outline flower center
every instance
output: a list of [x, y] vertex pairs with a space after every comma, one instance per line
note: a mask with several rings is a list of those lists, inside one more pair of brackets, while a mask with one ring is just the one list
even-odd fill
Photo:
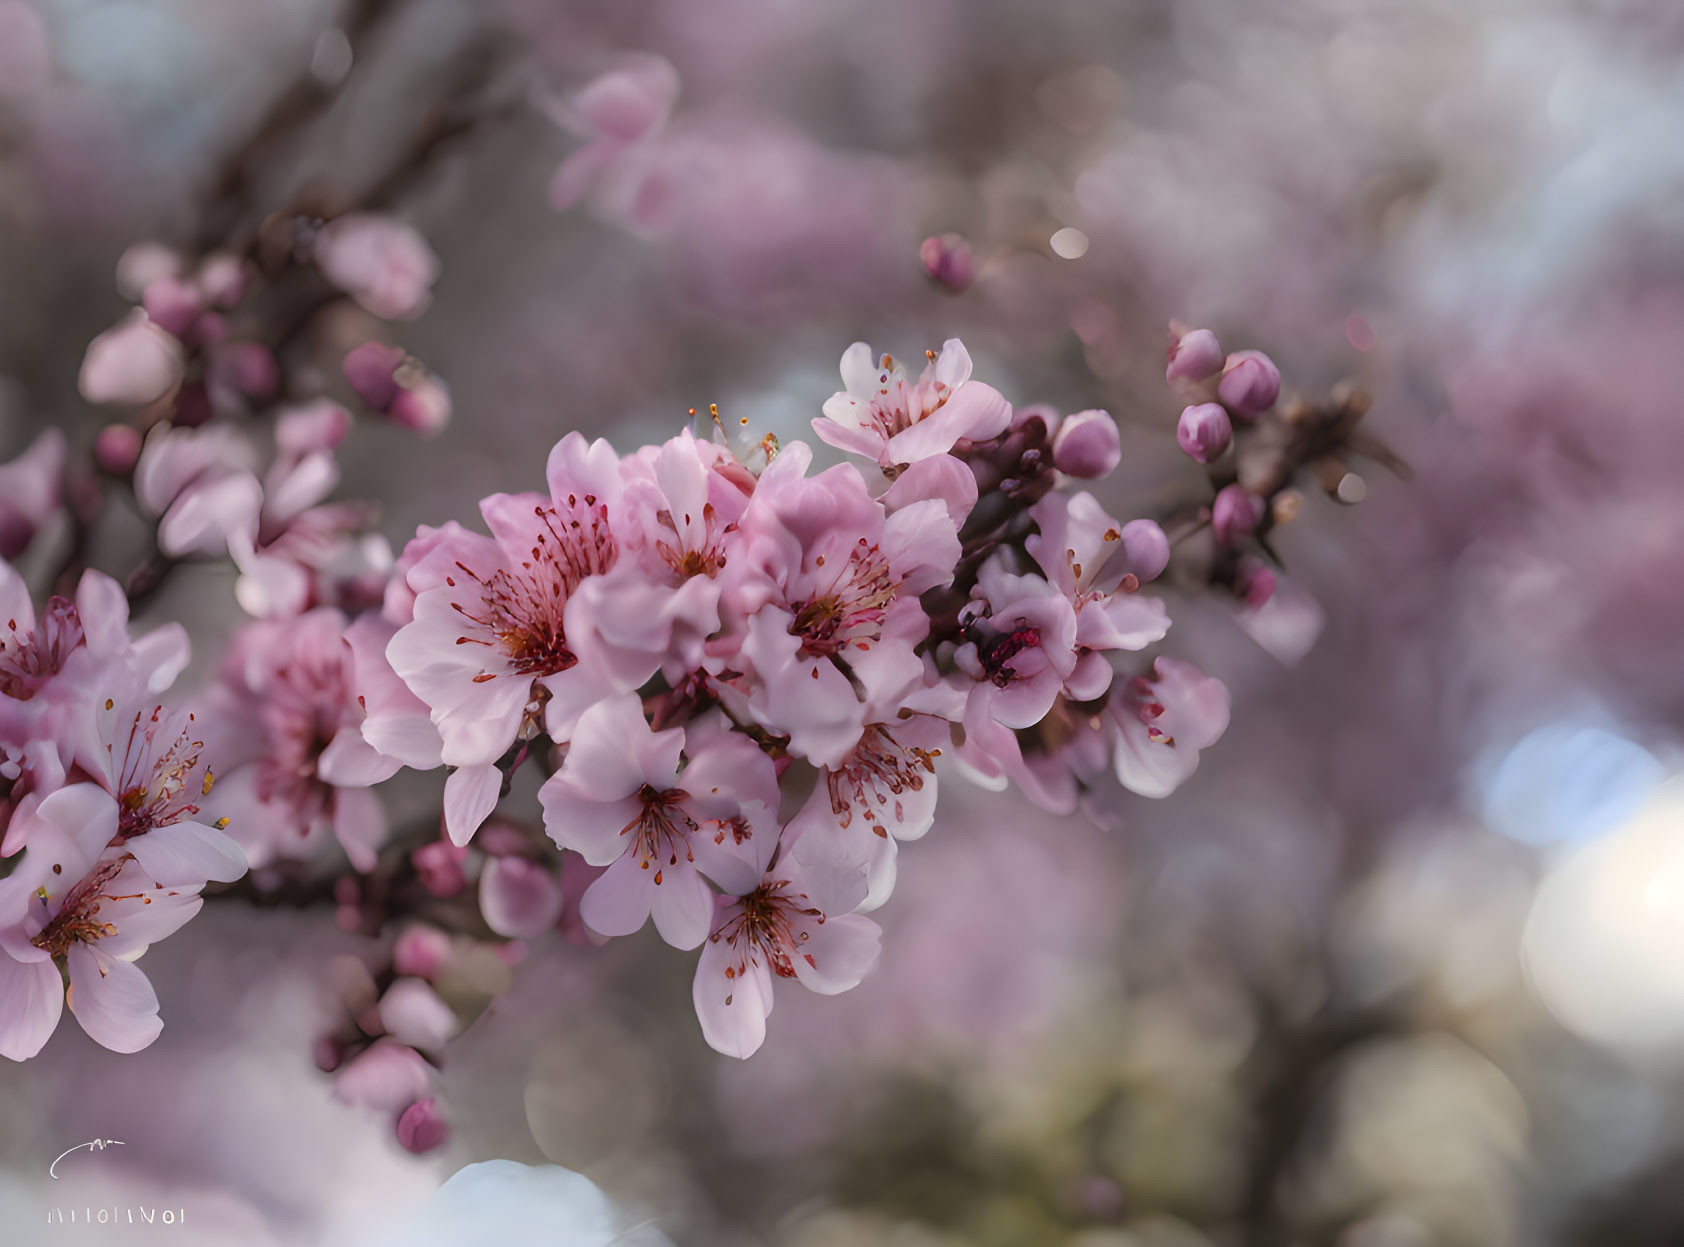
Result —
[[[480, 683], [505, 673], [538, 678], [568, 670], [578, 661], [566, 643], [563, 614], [568, 597], [586, 577], [607, 571], [617, 558], [617, 547], [607, 526], [607, 510], [594, 495], [568, 495], [566, 514], [554, 507], [533, 507], [540, 529], [534, 533], [528, 557], [516, 567], [500, 568], [484, 578], [458, 561], [457, 568], [479, 587], [478, 602], [470, 606], [453, 600], [453, 608], [487, 635], [457, 637], [457, 645], [480, 644], [502, 652], [502, 670], [481, 672], [473, 678]], [[457, 587], [456, 578], [447, 576], [447, 586]]]
[[687, 536], [693, 518], [686, 514], [682, 531], [670, 511], [663, 509], [656, 514], [657, 523], [672, 534], [670, 538], [655, 541], [657, 553], [682, 581], [700, 575], [714, 578], [727, 561], [721, 550], [722, 538], [735, 527], [728, 524], [716, 530], [717, 515], [711, 502], [703, 506], [700, 542], [692, 547]]
[[868, 724], [850, 760], [843, 768], [828, 773], [827, 778], [831, 806], [840, 826], [846, 828], [851, 824], [855, 802], [872, 824], [872, 832], [887, 838], [886, 812], [892, 808], [896, 823], [904, 820], [904, 812], [900, 797], [904, 792], [922, 790], [926, 774], [934, 773], [934, 760], [942, 751], [902, 746], [884, 724]]
[[100, 921], [97, 914], [105, 901], [141, 899], [144, 904], [151, 904], [151, 898], [138, 894], [127, 896], [109, 896], [102, 891], [132, 858], [125, 855], [99, 866], [67, 893], [58, 913], [30, 942], [55, 957], [64, 956], [74, 943], [90, 943], [115, 934], [117, 929], [113, 923]]
[[1004, 688], [1019, 674], [1010, 663], [1017, 656], [1027, 650], [1039, 649], [1041, 642], [1040, 630], [1027, 624], [1021, 617], [1012, 630], [989, 634], [980, 623], [973, 622], [967, 626], [970, 633], [968, 638], [976, 644], [979, 664], [996, 687]]
[[[826, 589], [792, 605], [793, 617], [788, 632], [801, 638], [801, 652], [808, 658], [830, 657], [851, 645], [864, 651], [881, 638], [887, 606], [893, 599], [897, 583], [881, 550], [861, 537]], [[826, 560], [822, 554], [815, 559], [821, 569]]]
[[656, 866], [653, 883], [662, 884], [664, 866], [676, 865], [681, 851], [687, 861], [694, 861], [689, 836], [700, 828], [684, 807], [690, 795], [680, 788], [658, 790], [646, 782], [637, 794], [641, 806], [638, 815], [622, 829], [620, 834], [634, 837], [629, 851], [636, 854], [642, 869], [649, 870], [652, 863]]
[[[171, 825], [199, 812], [188, 782], [199, 763], [203, 742], [193, 738], [194, 715], [154, 707], [150, 713], [137, 712], [130, 726], [122, 767], [116, 774], [119, 816], [118, 830], [113, 842], [119, 844], [157, 827]], [[199, 796], [209, 794], [214, 778], [207, 768], [199, 785]]]
[[8, 619], [6, 630], [0, 634], [0, 694], [21, 701], [30, 700], [47, 680], [61, 670], [70, 653], [84, 642], [84, 632], [75, 604], [61, 596], [50, 597], [34, 632], [20, 631], [16, 619]]
[[[709, 937], [714, 942], [724, 941], [736, 958], [725, 967], [725, 977], [734, 979], [746, 973], [751, 965], [765, 964], [780, 977], [795, 977], [793, 958], [800, 955], [811, 965], [816, 965], [811, 956], [801, 951], [809, 936], [809, 931], [796, 929], [793, 920], [801, 916], [812, 917], [822, 924], [826, 918], [817, 908], [799, 906], [785, 891], [788, 881], [767, 881], [739, 899], [739, 911]], [[729, 995], [724, 1003], [732, 1003]]]

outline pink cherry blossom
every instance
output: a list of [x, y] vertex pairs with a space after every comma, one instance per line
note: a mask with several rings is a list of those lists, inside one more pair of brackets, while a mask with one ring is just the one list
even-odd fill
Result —
[[1051, 583], [1068, 597], [1076, 614], [1076, 663], [1066, 680], [1066, 690], [1075, 701], [1091, 701], [1103, 695], [1111, 683], [1111, 669], [1102, 654], [1112, 650], [1139, 650], [1164, 638], [1170, 622], [1161, 600], [1136, 593], [1141, 579], [1130, 571], [1120, 523], [1104, 512], [1090, 493], [1050, 494], [1029, 511], [1039, 530], [1025, 539], [1026, 548]]
[[841, 371], [845, 388], [824, 404], [824, 416], [812, 422], [820, 439], [835, 447], [864, 456], [887, 471], [948, 451], [961, 439], [983, 440], [1003, 433], [1011, 418], [1011, 407], [995, 388], [971, 379], [972, 361], [961, 341], [950, 338], [939, 353], [929, 352], [927, 365], [917, 382], [910, 382], [903, 366], [890, 356], [875, 357], [867, 343], [854, 343], [842, 357]]
[[747, 709], [759, 723], [789, 737], [791, 749], [820, 765], [835, 765], [852, 748], [865, 721], [865, 701], [884, 701], [924, 681], [924, 665], [914, 651], [929, 629], [918, 595], [949, 580], [958, 556], [957, 533], [947, 506], [938, 498], [912, 503], [890, 514], [868, 494], [863, 478], [850, 464], [806, 477], [811, 452], [799, 443], [784, 450], [764, 472], [740, 524], [742, 552], [733, 559], [726, 599], [742, 641], [735, 660], [755, 676], [747, 695]]
[[346, 624], [341, 613], [322, 608], [292, 620], [250, 623], [235, 637], [221, 675], [229, 706], [227, 717], [245, 726], [250, 734], [239, 761], [217, 788], [218, 808], [227, 811], [234, 832], [257, 864], [311, 854], [331, 829], [356, 869], [369, 870], [387, 823], [378, 799], [368, 788], [395, 773], [401, 762], [379, 752], [362, 737], [363, 709], [357, 699], [353, 651], [345, 640]]
[[[76, 783], [44, 798], [36, 812], [41, 826], [11, 874], [0, 882], [0, 1054], [19, 1061], [37, 1054], [56, 1027], [66, 1001], [88, 1035], [114, 1052], [134, 1052], [149, 1045], [162, 1029], [156, 994], [134, 960], [151, 944], [178, 930], [201, 906], [197, 887], [165, 887], [149, 876], [127, 845], [106, 849], [118, 832], [118, 804], [98, 785]], [[61, 985], [61, 965], [69, 974], [68, 992]]]
[[651, 658], [637, 671], [607, 671], [607, 662], [580, 661], [589, 641], [570, 602], [583, 580], [610, 570], [619, 556], [620, 543], [610, 523], [610, 510], [619, 504], [618, 460], [606, 442], [588, 444], [575, 433], [559, 443], [550, 460], [551, 495], [492, 495], [480, 507], [492, 537], [453, 527], [429, 538], [431, 548], [409, 571], [406, 580], [415, 594], [412, 619], [398, 630], [386, 650], [391, 666], [429, 710], [442, 738], [441, 761], [456, 768], [445, 789], [447, 826], [458, 843], [464, 843], [494, 807], [500, 782], [494, 762], [519, 739], [530, 739], [542, 726], [564, 739], [583, 711], [607, 695], [642, 684], [658, 663]]
[[750, 1057], [763, 1043], [776, 978], [793, 978], [814, 992], [831, 995], [851, 989], [873, 968], [879, 954], [880, 930], [874, 922], [853, 912], [866, 897], [864, 870], [821, 868], [803, 861], [798, 851], [782, 855], [753, 890], [735, 898], [719, 897], [713, 922], [695, 972], [693, 1000], [705, 1040], [719, 1052], [740, 1058]]
[[1198, 766], [1199, 752], [1215, 743], [1228, 727], [1230, 699], [1226, 687], [1185, 661], [1159, 657], [1152, 678], [1138, 677], [1116, 689], [1107, 710], [1119, 728], [1113, 756], [1118, 781], [1134, 792], [1147, 797], [1165, 798], [1190, 777]]
[[671, 64], [658, 56], [642, 55], [629, 58], [591, 81], [572, 98], [551, 104], [549, 111], [558, 124], [589, 141], [563, 161], [550, 183], [549, 197], [553, 207], [566, 210], [593, 192], [600, 201], [636, 199], [636, 153], [662, 131], [679, 93], [679, 77]]
[[627, 935], [639, 929], [651, 915], [663, 938], [678, 948], [694, 948], [708, 933], [713, 900], [708, 878], [729, 892], [747, 891], [759, 877], [775, 843], [778, 788], [772, 762], [755, 743], [712, 716], [684, 727], [652, 731], [635, 696], [627, 695], [601, 702], [581, 716], [566, 762], [541, 790], [546, 828], [559, 846], [577, 851], [589, 864], [609, 868], [585, 890], [579, 909], [585, 922], [602, 935]]
[[387, 320], [409, 320], [420, 316], [431, 302], [431, 288], [439, 273], [439, 260], [415, 228], [386, 216], [356, 213], [332, 220], [316, 234], [313, 256], [324, 276], [373, 314]]

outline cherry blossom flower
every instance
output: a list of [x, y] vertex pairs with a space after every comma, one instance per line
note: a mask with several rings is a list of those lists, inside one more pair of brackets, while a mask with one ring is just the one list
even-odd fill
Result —
[[920, 839], [934, 823], [937, 803], [936, 760], [951, 748], [951, 726], [944, 718], [919, 712], [898, 716], [880, 712], [864, 725], [858, 743], [837, 765], [823, 769], [811, 795], [784, 833], [788, 842], [805, 841], [807, 857], [817, 860], [821, 854], [837, 855], [843, 861], [867, 861], [868, 894], [858, 907], [862, 912], [876, 909], [888, 899], [895, 883], [898, 842]]
[[226, 699], [222, 717], [229, 737], [246, 736], [228, 749], [236, 759], [217, 789], [217, 808], [227, 811], [234, 831], [258, 865], [313, 853], [331, 830], [358, 871], [373, 868], [376, 849], [385, 838], [386, 820], [379, 801], [369, 788], [396, 773], [401, 760], [380, 753], [362, 737], [364, 710], [358, 700], [354, 652], [346, 640], [347, 624], [339, 611], [324, 607], [294, 619], [251, 623], [236, 635], [223, 666], [220, 686]]
[[639, 929], [652, 914], [661, 936], [677, 948], [693, 948], [708, 935], [713, 899], [706, 878], [730, 892], [748, 891], [759, 877], [775, 843], [778, 788], [772, 762], [756, 744], [714, 715], [680, 728], [652, 731], [636, 696], [626, 695], [599, 703], [581, 716], [567, 759], [540, 791], [547, 829], [560, 847], [576, 850], [589, 864], [609, 868], [584, 891], [579, 910], [585, 922], [602, 935], [627, 935]]
[[[41, 825], [12, 873], [0, 882], [0, 1054], [19, 1061], [35, 1055], [54, 1031], [66, 1001], [89, 1036], [115, 1052], [134, 1052], [149, 1045], [162, 1030], [156, 995], [135, 960], [149, 945], [179, 929], [202, 905], [197, 887], [166, 887], [148, 876], [129, 845], [106, 849], [118, 833], [118, 805], [98, 784], [74, 784], [44, 798], [36, 812]], [[61, 966], [68, 972], [68, 992], [62, 984]]]
[[790, 749], [820, 765], [836, 765], [854, 745], [865, 722], [865, 701], [887, 702], [898, 693], [924, 683], [924, 664], [914, 651], [929, 629], [918, 595], [949, 580], [958, 557], [958, 539], [948, 507], [938, 498], [912, 503], [890, 514], [870, 496], [858, 471], [846, 464], [809, 478], [810, 450], [798, 443], [782, 451], [762, 475], [741, 522], [741, 552], [733, 561], [727, 598], [742, 638], [734, 659], [754, 675], [746, 706], [757, 722], [790, 738]]
[[1011, 407], [996, 389], [971, 379], [972, 361], [960, 339], [949, 339], [939, 353], [927, 351], [928, 363], [917, 382], [910, 382], [903, 366], [887, 354], [878, 359], [865, 342], [854, 343], [842, 357], [841, 372], [845, 388], [824, 404], [824, 416], [812, 422], [820, 439], [835, 447], [865, 456], [891, 475], [897, 468], [949, 451], [960, 439], [984, 440], [1004, 432], [1011, 418]]
[[636, 157], [662, 130], [677, 99], [680, 83], [672, 64], [656, 55], [633, 56], [598, 76], [571, 98], [550, 104], [549, 112], [560, 126], [588, 140], [561, 164], [551, 182], [548, 195], [553, 206], [564, 211], [591, 194], [604, 214], [613, 216], [628, 212], [635, 218], [648, 216], [633, 211], [644, 194], [649, 171]]
[[854, 987], [870, 970], [879, 956], [880, 930], [874, 922], [854, 912], [867, 894], [865, 871], [837, 864], [809, 865], [797, 850], [780, 856], [753, 890], [736, 897], [720, 897], [693, 981], [693, 1000], [706, 1042], [724, 1054], [746, 1059], [761, 1047], [773, 1001], [774, 978], [793, 978], [818, 994], [836, 994]]
[[427, 536], [431, 549], [408, 571], [407, 584], [416, 593], [412, 620], [397, 630], [386, 652], [393, 669], [428, 707], [442, 738], [441, 761], [456, 768], [446, 786], [446, 824], [453, 839], [464, 844], [494, 806], [501, 780], [494, 762], [519, 739], [530, 739], [543, 726], [564, 740], [583, 711], [615, 690], [639, 686], [658, 664], [650, 659], [640, 672], [610, 672], [602, 656], [587, 650], [589, 629], [572, 627], [578, 613], [570, 602], [583, 580], [612, 569], [621, 548], [609, 518], [619, 499], [618, 461], [610, 446], [571, 434], [552, 451], [549, 467], [551, 496], [495, 494], [480, 505], [490, 538], [455, 527]]
[[1065, 681], [1066, 693], [1078, 702], [1101, 697], [1110, 685], [1112, 673], [1104, 652], [1115, 650], [1139, 650], [1164, 638], [1170, 622], [1162, 600], [1137, 594], [1142, 577], [1130, 568], [1121, 524], [1103, 511], [1094, 497], [1084, 491], [1069, 495], [1051, 493], [1029, 511], [1039, 530], [1025, 539], [1026, 548], [1048, 580], [1069, 599], [1075, 612], [1077, 661]]
[[374, 315], [389, 320], [409, 320], [420, 316], [431, 302], [431, 287], [439, 275], [439, 260], [415, 228], [386, 216], [359, 213], [337, 218], [323, 226], [315, 237], [313, 256], [323, 275]]
[[1158, 658], [1152, 678], [1138, 677], [1115, 689], [1107, 710], [1120, 729], [1113, 754], [1117, 779], [1131, 791], [1157, 799], [1168, 795], [1194, 774], [1200, 751], [1214, 744], [1228, 727], [1230, 698], [1223, 684], [1182, 660]]

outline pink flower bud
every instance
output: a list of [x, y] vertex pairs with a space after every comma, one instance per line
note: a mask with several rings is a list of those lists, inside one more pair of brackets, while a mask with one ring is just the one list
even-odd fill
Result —
[[181, 344], [138, 310], [89, 343], [80, 371], [77, 385], [84, 398], [95, 404], [145, 405], [165, 396], [179, 384], [184, 374], [184, 357]]
[[334, 1081], [333, 1096], [344, 1103], [370, 1107], [395, 1113], [431, 1093], [431, 1066], [414, 1049], [390, 1039], [381, 1039], [341, 1067]]
[[1087, 479], [1103, 477], [1116, 468], [1121, 458], [1120, 435], [1114, 420], [1103, 410], [1087, 410], [1065, 417], [1053, 437], [1052, 448], [1054, 467], [1070, 476]]
[[349, 431], [352, 421], [350, 414], [338, 404], [324, 399], [290, 409], [278, 418], [275, 433], [277, 448], [289, 456], [302, 457], [319, 451], [332, 450], [342, 443]]
[[264, 346], [251, 342], [237, 342], [219, 348], [211, 360], [211, 373], [217, 382], [231, 387], [242, 395], [263, 401], [273, 398], [279, 387], [279, 369], [273, 354]]
[[182, 257], [170, 248], [155, 242], [139, 242], [128, 247], [116, 263], [116, 287], [127, 299], [139, 301], [146, 287], [160, 279], [180, 275], [183, 265]]
[[405, 320], [421, 315], [431, 301], [430, 289], [438, 274], [440, 262], [416, 229], [395, 219], [371, 214], [352, 214], [327, 223], [317, 234], [313, 250], [316, 263], [328, 280], [351, 296], [369, 312], [384, 319]]
[[677, 72], [669, 62], [657, 56], [640, 56], [623, 66], [602, 74], [584, 87], [574, 99], [573, 106], [585, 130], [620, 143], [632, 142], [654, 131], [664, 123], [677, 96], [680, 84]]
[[1218, 386], [1218, 398], [1233, 414], [1242, 418], [1254, 418], [1273, 407], [1279, 395], [1281, 382], [1279, 370], [1268, 356], [1254, 349], [1232, 353], [1227, 357]]
[[311, 1047], [312, 1056], [318, 1069], [325, 1073], [330, 1073], [338, 1068], [343, 1059], [343, 1046], [333, 1036], [321, 1036], [314, 1041]]
[[412, 861], [423, 884], [432, 895], [444, 899], [457, 895], [468, 883], [462, 866], [467, 850], [442, 839], [422, 846], [412, 852]]
[[1265, 514], [1267, 504], [1264, 499], [1234, 483], [1225, 487], [1218, 494], [1212, 506], [1211, 523], [1217, 540], [1226, 545], [1233, 545], [1253, 532]]
[[1262, 607], [1273, 597], [1277, 586], [1276, 573], [1260, 560], [1250, 556], [1240, 559], [1236, 572], [1234, 584], [1235, 592], [1248, 607], [1255, 609]]
[[415, 1154], [424, 1154], [444, 1144], [449, 1136], [449, 1128], [434, 1098], [427, 1098], [410, 1105], [397, 1120], [396, 1131], [399, 1142], [407, 1150]]
[[393, 375], [407, 357], [401, 349], [376, 341], [369, 341], [360, 345], [347, 354], [342, 365], [343, 374], [351, 388], [368, 406], [377, 411], [386, 412], [396, 394], [398, 387]]
[[399, 388], [386, 413], [399, 426], [424, 437], [435, 436], [447, 426], [452, 416], [452, 406], [448, 390], [442, 381], [417, 363], [413, 362], [400, 367], [394, 376]]
[[415, 977], [431, 981], [436, 978], [451, 954], [451, 939], [446, 933], [430, 926], [413, 925], [406, 928], [395, 941], [392, 954], [393, 970], [400, 975]]
[[243, 296], [247, 280], [246, 264], [239, 257], [225, 253], [216, 253], [207, 257], [200, 266], [196, 278], [199, 289], [208, 304], [227, 310], [237, 307]]
[[438, 1051], [461, 1029], [455, 1013], [426, 982], [419, 978], [405, 977], [395, 981], [380, 999], [379, 1018], [384, 1030], [396, 1039], [418, 1049]]
[[1124, 525], [1121, 530], [1121, 538], [1127, 569], [1141, 582], [1153, 581], [1161, 574], [1169, 561], [1170, 547], [1167, 536], [1156, 522], [1146, 519], [1137, 519]]
[[1186, 407], [1181, 414], [1177, 427], [1177, 441], [1181, 449], [1198, 463], [1207, 464], [1221, 456], [1232, 440], [1232, 424], [1226, 408], [1216, 403], [1206, 403]]
[[1169, 348], [1165, 380], [1172, 382], [1179, 380], [1201, 381], [1216, 374], [1223, 367], [1223, 353], [1217, 336], [1209, 329], [1193, 329], [1179, 336]]
[[132, 473], [141, 453], [143, 438], [139, 430], [127, 424], [110, 424], [100, 431], [94, 442], [94, 456], [99, 469], [113, 476], [126, 477]]
[[200, 293], [194, 286], [175, 277], [161, 277], [148, 284], [142, 294], [142, 304], [148, 317], [161, 328], [179, 338], [185, 340], [204, 309]]
[[972, 250], [967, 240], [956, 232], [926, 238], [920, 246], [919, 255], [928, 276], [933, 283], [955, 294], [961, 293], [970, 286], [975, 276]]

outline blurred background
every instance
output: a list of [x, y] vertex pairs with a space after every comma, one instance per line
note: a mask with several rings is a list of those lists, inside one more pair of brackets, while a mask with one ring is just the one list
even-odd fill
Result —
[[[394, 543], [423, 521], [470, 520], [483, 493], [538, 486], [543, 453], [571, 428], [635, 447], [708, 404], [787, 439], [819, 411], [850, 341], [907, 355], [957, 335], [1012, 402], [1108, 408], [1124, 427], [1125, 462], [1104, 500], [1126, 517], [1188, 472], [1162, 367], [1171, 318], [1272, 354], [1292, 388], [1317, 399], [1348, 377], [1374, 395], [1368, 422], [1413, 471], [1365, 476], [1353, 506], [1315, 494], [1276, 539], [1287, 572], [1280, 607], [1264, 626], [1203, 593], [1174, 597], [1168, 647], [1231, 685], [1233, 724], [1189, 784], [1164, 803], [1111, 791], [1092, 819], [1051, 819], [1019, 797], [946, 784], [937, 828], [904, 853], [878, 971], [843, 998], [783, 993], [764, 1050], [743, 1064], [710, 1052], [690, 1016], [689, 963], [644, 934], [606, 946], [539, 942], [443, 1061], [451, 1141], [422, 1159], [399, 1148], [386, 1121], [335, 1102], [310, 1053], [329, 1011], [323, 968], [359, 944], [317, 913], [218, 905], [146, 958], [169, 1025], [151, 1050], [120, 1058], [66, 1026], [38, 1060], [0, 1068], [0, 1241], [73, 1241], [39, 1211], [78, 1198], [46, 1173], [61, 1148], [98, 1135], [127, 1143], [78, 1167], [90, 1201], [184, 1207], [172, 1243], [344, 1244], [469, 1161], [498, 1156], [577, 1167], [687, 1245], [962, 1247], [1664, 1247], [1684, 1242], [1684, 137], [1684, 8], [1669, 0], [437, 0], [0, 0], [0, 460], [55, 424], [83, 449], [103, 421], [75, 389], [85, 345], [129, 307], [112, 274], [131, 243], [213, 241], [308, 193], [370, 201], [420, 228], [443, 264], [428, 312], [396, 335], [450, 385], [455, 420], [431, 442], [361, 422], [344, 449], [343, 495], [376, 499]], [[658, 56], [677, 79], [671, 111], [632, 142], [595, 151], [566, 101], [595, 74]], [[206, 567], [171, 585], [142, 620], [186, 619], [203, 663], [240, 619], [228, 573]], [[959, 294], [926, 278], [919, 242], [949, 231], [968, 240], [975, 279]]]

